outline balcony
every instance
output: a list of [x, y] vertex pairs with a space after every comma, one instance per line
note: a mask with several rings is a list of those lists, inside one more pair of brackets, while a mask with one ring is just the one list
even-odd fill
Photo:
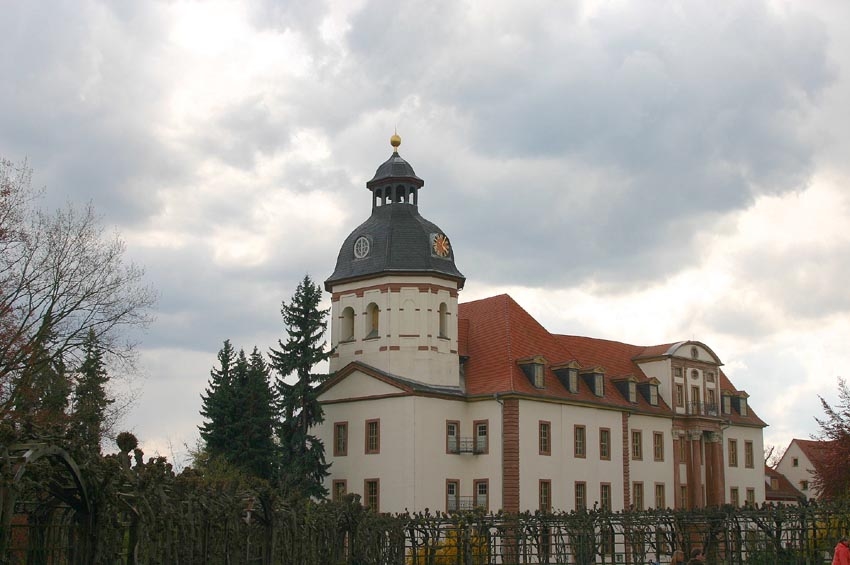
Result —
[[480, 437], [476, 438], [472, 437], [463, 437], [449, 436], [447, 439], [447, 452], [455, 454], [480, 454], [486, 452], [487, 441], [487, 437]]
[[447, 500], [447, 512], [468, 511], [477, 508], [486, 508], [487, 502], [487, 495], [479, 495], [477, 501], [475, 496], [459, 496], [449, 497]]
[[717, 403], [711, 403], [691, 402], [686, 405], [687, 415], [694, 415], [715, 417], [719, 416], [719, 409]]

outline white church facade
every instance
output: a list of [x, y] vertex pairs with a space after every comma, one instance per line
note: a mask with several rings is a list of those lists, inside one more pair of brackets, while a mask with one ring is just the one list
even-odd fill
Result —
[[360, 494], [363, 503], [382, 512], [429, 509], [448, 512], [480, 506], [490, 511], [567, 510], [597, 505], [613, 509], [663, 507], [687, 508], [721, 504], [763, 503], [765, 496], [762, 431], [766, 424], [750, 409], [746, 392], [736, 389], [722, 370], [720, 358], [706, 345], [694, 340], [644, 347], [599, 339], [550, 333], [506, 294], [463, 304], [457, 298], [466, 280], [455, 265], [454, 251], [444, 231], [419, 215], [419, 192], [425, 183], [398, 153], [400, 138], [392, 136], [393, 153], [366, 185], [372, 195], [372, 215], [346, 238], [325, 288], [331, 293], [332, 378], [324, 384], [320, 396], [326, 419], [317, 431], [332, 465], [326, 485], [334, 498], [346, 493]]

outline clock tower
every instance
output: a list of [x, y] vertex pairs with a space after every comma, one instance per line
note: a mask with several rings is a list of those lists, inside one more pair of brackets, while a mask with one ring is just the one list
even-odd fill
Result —
[[394, 376], [434, 386], [460, 386], [458, 350], [458, 291], [462, 289], [465, 279], [455, 265], [453, 248], [448, 237], [439, 227], [422, 217], [419, 212], [419, 193], [425, 183], [398, 153], [401, 137], [392, 135], [393, 154], [379, 166], [374, 177], [365, 184], [371, 195], [371, 216], [348, 235], [339, 252], [334, 272], [325, 282], [325, 289], [332, 294], [331, 325], [331, 341], [336, 351], [330, 362], [330, 371], [337, 371], [352, 362], [359, 362]]

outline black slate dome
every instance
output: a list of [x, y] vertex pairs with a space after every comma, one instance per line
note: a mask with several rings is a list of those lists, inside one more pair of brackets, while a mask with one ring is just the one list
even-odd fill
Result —
[[[448, 238], [440, 228], [420, 215], [418, 209], [418, 192], [425, 182], [415, 175], [412, 166], [394, 151], [393, 155], [377, 169], [375, 176], [366, 185], [373, 195], [373, 207], [371, 216], [348, 235], [341, 247], [333, 274], [325, 281], [325, 289], [330, 290], [331, 286], [341, 282], [361, 279], [383, 274], [432, 274], [455, 280], [462, 289], [465, 278], [458, 270], [454, 261], [454, 254]], [[400, 139], [394, 136], [392, 142], [395, 149], [400, 143]]]

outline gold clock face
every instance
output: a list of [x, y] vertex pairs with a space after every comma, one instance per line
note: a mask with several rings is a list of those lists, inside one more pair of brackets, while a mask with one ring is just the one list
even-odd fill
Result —
[[450, 253], [450, 244], [448, 238], [443, 234], [438, 234], [434, 236], [432, 248], [434, 253], [440, 257], [448, 257]]

